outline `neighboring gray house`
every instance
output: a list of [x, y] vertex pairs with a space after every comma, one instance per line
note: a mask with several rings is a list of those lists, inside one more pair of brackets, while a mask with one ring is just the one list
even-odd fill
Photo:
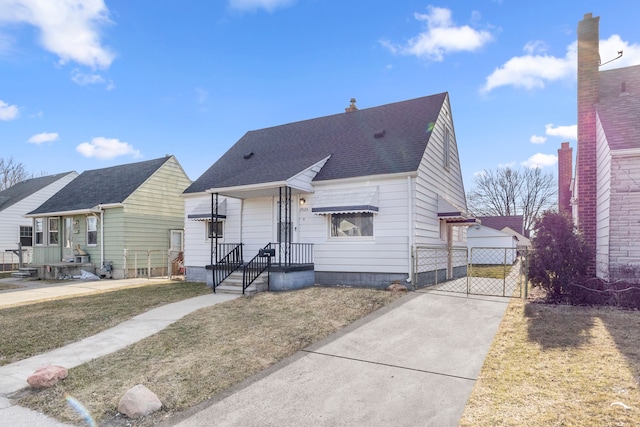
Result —
[[17, 249], [19, 241], [24, 249], [23, 260], [26, 264], [31, 261], [33, 242], [33, 226], [32, 221], [24, 216], [28, 212], [36, 208], [79, 175], [76, 171], [62, 173], [28, 179], [18, 183], [0, 192], [0, 263], [8, 268], [18, 264], [18, 255], [12, 251]]
[[258, 262], [273, 249], [269, 271], [272, 289], [286, 289], [314, 284], [385, 287], [395, 280], [410, 281], [419, 275], [412, 260], [415, 247], [428, 245], [443, 247], [466, 246], [466, 229], [453, 226], [468, 224], [466, 201], [448, 92], [435, 95], [359, 110], [354, 103], [342, 113], [248, 132], [185, 191], [185, 263], [187, 280], [206, 281], [217, 286], [231, 270], [253, 270], [243, 266], [252, 260]]
[[78, 274], [81, 269], [95, 271], [108, 277], [119, 278], [166, 274], [169, 267], [168, 253], [170, 249], [177, 253], [181, 252], [184, 221], [184, 206], [181, 195], [191, 182], [174, 156], [167, 156], [162, 158], [82, 172], [77, 178], [38, 207], [28, 212], [27, 216], [34, 223], [34, 247], [33, 264], [38, 266], [40, 278], [57, 277], [63, 275]]

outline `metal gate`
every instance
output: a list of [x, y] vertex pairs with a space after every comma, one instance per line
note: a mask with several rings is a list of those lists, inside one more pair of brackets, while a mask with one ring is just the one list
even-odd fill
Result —
[[463, 293], [469, 295], [479, 295], [513, 297], [524, 297], [526, 292], [528, 256], [526, 249], [506, 248], [482, 248], [476, 247], [469, 249], [465, 247], [455, 247], [450, 249], [444, 247], [416, 247], [414, 254], [414, 276], [412, 280], [414, 289], [427, 288], [450, 292]]

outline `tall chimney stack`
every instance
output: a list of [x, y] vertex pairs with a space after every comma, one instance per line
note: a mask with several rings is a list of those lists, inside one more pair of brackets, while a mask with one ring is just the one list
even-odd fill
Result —
[[[577, 100], [578, 108], [578, 136], [576, 162], [577, 207], [577, 216], [578, 226], [582, 231], [586, 243], [594, 249], [596, 244], [596, 193], [597, 189], [596, 176], [596, 114], [595, 105], [599, 99], [599, 67], [600, 63], [599, 48], [599, 17], [593, 17], [591, 13], [587, 13], [579, 23], [577, 31], [578, 39], [578, 48], [577, 55], [578, 59], [577, 70], [578, 92]], [[595, 258], [589, 262], [589, 273], [595, 274]]]

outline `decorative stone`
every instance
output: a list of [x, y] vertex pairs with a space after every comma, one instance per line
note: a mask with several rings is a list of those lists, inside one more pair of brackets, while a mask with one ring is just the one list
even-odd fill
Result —
[[163, 406], [157, 395], [142, 384], [139, 384], [128, 390], [120, 400], [118, 404], [118, 412], [122, 413], [131, 418], [135, 419], [152, 413], [158, 410]]
[[394, 292], [406, 292], [408, 291], [407, 287], [396, 281], [394, 281], [391, 285], [387, 287], [387, 291]]
[[68, 370], [62, 366], [46, 365], [36, 370], [32, 375], [28, 377], [27, 381], [32, 387], [39, 388], [46, 388], [55, 385], [58, 381], [67, 377], [68, 375]]

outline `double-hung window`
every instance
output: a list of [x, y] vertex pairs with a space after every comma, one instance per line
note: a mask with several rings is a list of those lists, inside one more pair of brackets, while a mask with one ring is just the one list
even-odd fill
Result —
[[31, 226], [20, 226], [19, 231], [20, 242], [22, 247], [29, 247], [33, 246], [33, 227]]
[[87, 245], [93, 246], [97, 245], [97, 217], [93, 216], [86, 216], [87, 238]]
[[48, 245], [57, 245], [59, 242], [59, 218], [48, 218]]
[[43, 218], [35, 218], [34, 222], [35, 230], [35, 244], [38, 245], [43, 245], [44, 243], [44, 222]]

